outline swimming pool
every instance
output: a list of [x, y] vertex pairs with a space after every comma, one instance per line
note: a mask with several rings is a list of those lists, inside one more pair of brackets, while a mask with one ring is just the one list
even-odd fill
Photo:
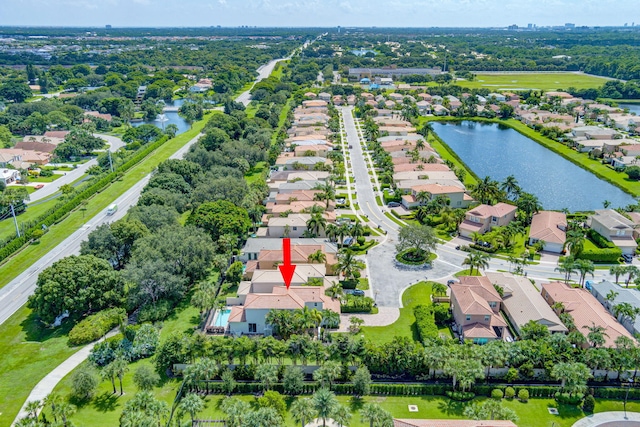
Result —
[[212, 326], [219, 327], [226, 327], [228, 323], [228, 321], [231, 311], [230, 309], [224, 309], [218, 311], [215, 319]]

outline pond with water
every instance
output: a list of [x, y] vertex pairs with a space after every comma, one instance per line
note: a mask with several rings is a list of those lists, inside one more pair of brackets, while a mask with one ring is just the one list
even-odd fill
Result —
[[640, 115], [640, 104], [628, 104], [622, 103], [617, 105], [619, 106], [617, 107], [624, 109], [628, 109], [630, 113], [635, 113], [636, 115]]
[[493, 179], [500, 182], [510, 175], [514, 175], [522, 190], [536, 195], [545, 209], [556, 210], [566, 208], [572, 211], [582, 211], [602, 209], [604, 200], [610, 201], [612, 208], [623, 207], [636, 202], [632, 196], [615, 187], [512, 129], [500, 124], [465, 121], [457, 123], [432, 123], [433, 129], [479, 177], [489, 176]]

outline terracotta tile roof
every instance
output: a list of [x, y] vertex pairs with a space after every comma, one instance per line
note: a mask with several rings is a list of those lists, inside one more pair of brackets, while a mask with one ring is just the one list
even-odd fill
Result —
[[462, 328], [464, 339], [482, 338], [497, 338], [497, 334], [495, 332], [492, 327], [478, 323], [467, 325]]
[[482, 204], [467, 212], [467, 214], [473, 216], [481, 218], [487, 218], [493, 216], [498, 217], [502, 217], [513, 212], [517, 210], [517, 206], [515, 206], [500, 202], [493, 206]]
[[462, 312], [468, 315], [489, 315], [493, 314], [493, 311], [486, 300], [479, 295], [469, 286], [458, 284], [453, 284], [451, 287], [451, 293], [452, 299], [454, 299]]
[[457, 193], [464, 192], [464, 190], [460, 188], [455, 186], [451, 186], [436, 184], [427, 184], [423, 185], [418, 185], [411, 188], [413, 192], [419, 193], [417, 192], [425, 191], [428, 193], [436, 195], [438, 194], [442, 194]]
[[[307, 263], [309, 255], [313, 254], [319, 250], [324, 251], [324, 245], [293, 245], [291, 248], [291, 258], [292, 262], [296, 262]], [[263, 261], [282, 261], [283, 257], [282, 250], [261, 250], [258, 257], [258, 262]]]
[[633, 339], [627, 330], [610, 314], [606, 310], [590, 292], [585, 289], [577, 288], [573, 288], [561, 282], [543, 283], [543, 296], [546, 292], [552, 301], [546, 300], [551, 305], [555, 302], [562, 302], [566, 311], [573, 317], [575, 325], [579, 332], [586, 336], [588, 332], [585, 327], [591, 327], [592, 325], [601, 326], [606, 329], [605, 343], [605, 347], [614, 347], [616, 338], [623, 336]]
[[529, 236], [529, 237], [551, 243], [555, 243], [564, 244], [566, 239], [566, 233], [558, 227], [566, 228], [567, 224], [566, 216], [563, 212], [546, 211], [542, 211], [533, 215]]
[[469, 287], [475, 292], [479, 295], [486, 300], [497, 301], [501, 301], [501, 297], [495, 289], [489, 278], [485, 276], [462, 276], [459, 278], [460, 282], [459, 285], [464, 285]]
[[48, 131], [44, 133], [44, 136], [49, 138], [50, 137], [59, 138], [64, 139], [69, 132], [70, 131], [64, 130], [60, 131]]

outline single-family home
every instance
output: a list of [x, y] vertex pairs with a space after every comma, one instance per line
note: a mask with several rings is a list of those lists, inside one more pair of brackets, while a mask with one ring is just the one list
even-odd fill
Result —
[[306, 307], [320, 311], [326, 309], [340, 313], [340, 301], [329, 297], [325, 295], [325, 288], [321, 286], [292, 286], [287, 289], [285, 286], [274, 287], [272, 293], [248, 293], [243, 305], [232, 306], [228, 321], [229, 333], [235, 336], [261, 334], [270, 335], [272, 331], [270, 326], [266, 322], [266, 317], [271, 310], [298, 310]]
[[606, 209], [602, 210], [596, 210], [594, 215], [591, 216], [588, 221], [590, 228], [608, 240], [614, 243], [617, 247], [621, 249], [623, 254], [634, 254], [637, 246], [633, 235], [635, 224], [630, 220], [618, 212], [612, 209]]
[[455, 322], [455, 328], [464, 340], [469, 340], [476, 344], [483, 344], [493, 340], [502, 340], [509, 336], [507, 324], [500, 314], [500, 310], [502, 299], [488, 278], [484, 276], [462, 276], [459, 283], [450, 284], [451, 296], [451, 308]]
[[538, 323], [547, 327], [551, 333], [566, 333], [569, 331], [561, 321], [558, 316], [545, 301], [540, 292], [528, 278], [507, 273], [495, 272], [487, 272], [486, 276], [494, 286], [498, 286], [503, 290], [502, 299], [502, 309], [509, 319], [517, 334], [521, 335], [521, 328], [531, 321]]
[[292, 214], [285, 217], [273, 217], [268, 220], [268, 237], [288, 237], [299, 238], [303, 236], [307, 230], [307, 221], [311, 218], [311, 214]]
[[296, 157], [317, 157], [326, 158], [330, 147], [326, 145], [301, 145], [295, 147], [294, 152]]
[[[278, 238], [273, 238], [266, 237], [262, 238], [248, 238], [243, 247], [239, 258], [243, 263], [252, 260], [258, 260], [261, 251], [266, 250], [282, 250], [282, 239]], [[322, 245], [324, 254], [331, 254], [335, 257], [338, 251], [337, 246], [333, 243], [324, 238], [290, 238], [290, 244], [292, 248], [297, 245]]]
[[[472, 200], [465, 192], [463, 188], [451, 185], [432, 184], [418, 185], [411, 187], [411, 193], [403, 195], [401, 201], [402, 205], [407, 209], [410, 209], [425, 204], [429, 201], [438, 196], [442, 196], [449, 199], [450, 203], [448, 204], [453, 208], [463, 208], [468, 206]], [[418, 199], [422, 198], [418, 194], [423, 194], [427, 196], [427, 199], [423, 201]]]
[[19, 170], [11, 169], [0, 169], [0, 182], [2, 182], [6, 185], [14, 183], [20, 180], [21, 178]]
[[[626, 328], [628, 332], [634, 335], [640, 334], [640, 316], [634, 316], [633, 310], [640, 310], [640, 292], [635, 289], [624, 288], [605, 280], [600, 282], [590, 282], [591, 291], [595, 298]], [[629, 307], [631, 311], [627, 310]]]
[[465, 216], [465, 220], [460, 224], [459, 229], [460, 235], [464, 237], [470, 238], [473, 233], [483, 234], [495, 227], [507, 226], [514, 218], [518, 207], [500, 202], [493, 206], [484, 204], [478, 206], [468, 211]]
[[[581, 288], [574, 288], [561, 282], [542, 283], [542, 295], [548, 305], [552, 307], [557, 303], [561, 303], [562, 308], [556, 309], [558, 311], [562, 311], [571, 315], [577, 331], [586, 337], [589, 333], [588, 328], [601, 327], [606, 331], [604, 347], [615, 347], [615, 341], [618, 337], [623, 336], [633, 340], [632, 335], [608, 312], [588, 290]], [[590, 346], [586, 342], [585, 347]]]
[[489, 93], [487, 97], [487, 99], [495, 99], [496, 102], [506, 102], [506, 96], [500, 93]]
[[533, 245], [539, 241], [544, 241], [543, 251], [559, 253], [563, 251], [566, 238], [567, 221], [565, 213], [552, 211], [542, 211], [533, 215], [529, 235], [529, 245]]

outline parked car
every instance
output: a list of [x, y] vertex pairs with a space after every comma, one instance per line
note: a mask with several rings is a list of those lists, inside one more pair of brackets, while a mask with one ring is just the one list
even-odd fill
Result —
[[39, 184], [34, 187], [36, 190], [39, 189], [43, 188], [44, 186], [44, 184]]
[[363, 290], [355, 289], [348, 289], [344, 291], [346, 295], [347, 294], [357, 296], [364, 296], [365, 294]]
[[398, 202], [389, 202], [387, 206], [390, 208], [400, 207], [401, 204]]
[[629, 254], [623, 254], [622, 256], [625, 262], [630, 263], [632, 262], [633, 258], [633, 256]]

